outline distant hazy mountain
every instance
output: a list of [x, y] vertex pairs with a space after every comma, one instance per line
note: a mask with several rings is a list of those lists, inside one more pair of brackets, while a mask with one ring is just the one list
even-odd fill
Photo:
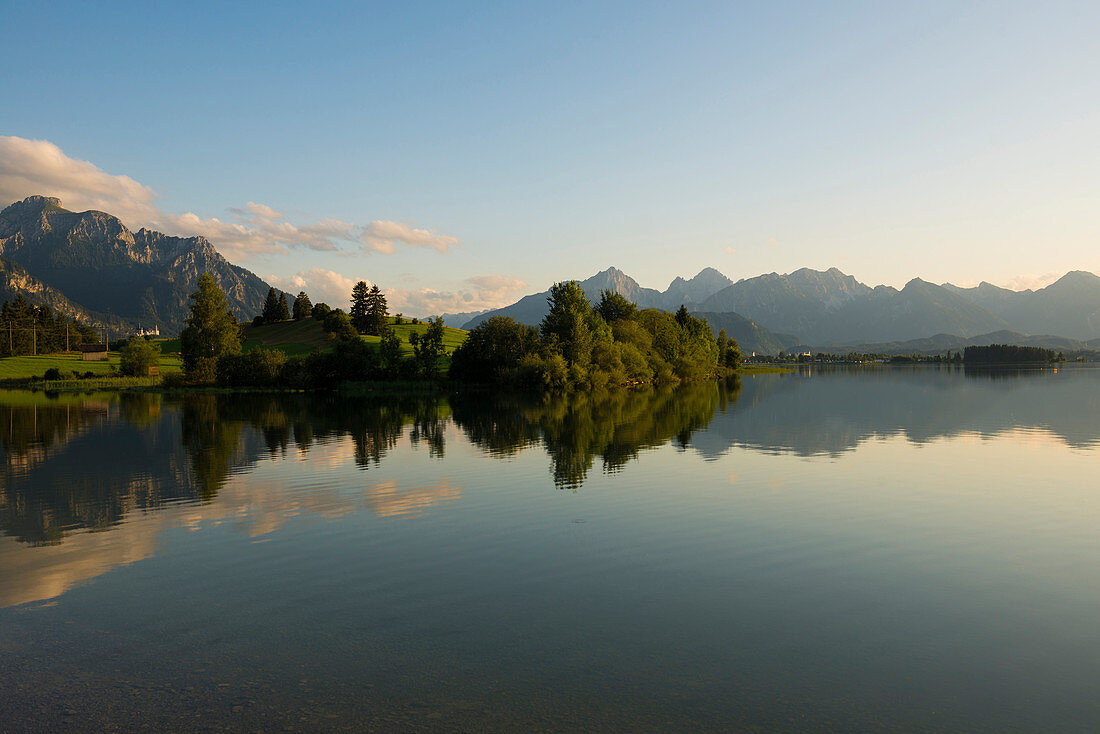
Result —
[[689, 280], [679, 277], [675, 278], [663, 294], [661, 299], [663, 307], [670, 310], [677, 308], [682, 304], [690, 307], [701, 303], [714, 294], [734, 283], [728, 277], [713, 268], [708, 267]]
[[444, 322], [445, 326], [461, 329], [467, 323], [472, 319], [486, 312], [486, 309], [460, 313], [444, 313], [440, 315]]
[[1085, 271], [1071, 271], [1051, 285], [1038, 290], [1012, 291], [983, 282], [975, 288], [961, 288], [948, 284], [943, 286], [1009, 323], [1013, 329], [1029, 333], [1061, 334], [1080, 339], [1092, 339], [1100, 336], [1100, 277]]
[[[259, 314], [269, 286], [254, 274], [227, 261], [202, 237], [180, 238], [142, 229], [133, 234], [118, 218], [100, 211], [72, 212], [64, 209], [59, 199], [33, 195], [0, 211], [0, 256], [21, 266], [29, 276], [53, 292], [64, 295], [73, 308], [102, 313], [132, 323], [160, 327], [163, 332], [178, 333], [188, 313], [188, 298], [201, 274], [210, 272], [225, 292], [231, 309], [242, 320]], [[42, 302], [42, 298], [22, 288], [31, 302]]]
[[[691, 279], [676, 278], [665, 292], [640, 286], [635, 280], [616, 268], [611, 267], [579, 283], [591, 302], [598, 302], [601, 290], [610, 290], [620, 294], [637, 304], [641, 308], [655, 308], [673, 310], [684, 304], [691, 306], [729, 283], [729, 279], [713, 268], [707, 268]], [[547, 298], [548, 291], [527, 296], [512, 305], [486, 312], [470, 320], [461, 328], [470, 329], [493, 315], [509, 316], [524, 324], [538, 325], [548, 312]]]
[[949, 290], [918, 279], [911, 280], [901, 291], [887, 286], [870, 287], [834, 268], [823, 272], [803, 269], [787, 275], [773, 273], [737, 282], [707, 299], [700, 308], [706, 311], [735, 311], [773, 330], [792, 333], [807, 343], [828, 344], [903, 340], [923, 337], [938, 333], [950, 333], [969, 336], [1006, 327], [1007, 323], [976, 304]]
[[[660, 301], [661, 293], [653, 289], [644, 288], [620, 270], [611, 267], [579, 283], [591, 302], [598, 302], [601, 290], [610, 290], [619, 293], [644, 308], [654, 306]], [[543, 292], [526, 296], [509, 306], [485, 312], [467, 322], [462, 328], [469, 330], [491, 317], [498, 315], [511, 317], [520, 322], [531, 325], [538, 325], [548, 312], [547, 298], [549, 294], [549, 290]]]
[[776, 354], [782, 351], [789, 351], [800, 343], [798, 338], [789, 334], [778, 334], [734, 312], [719, 313], [709, 312], [694, 312], [694, 316], [706, 319], [716, 337], [721, 329], [725, 329], [729, 338], [735, 339], [744, 354]]
[[[946, 335], [963, 340], [1001, 331], [1023, 334], [1054, 335], [1081, 342], [1100, 337], [1100, 278], [1090, 273], [1072, 271], [1052, 286], [1036, 291], [1013, 292], [986, 284], [973, 289], [936, 285], [914, 277], [902, 290], [887, 286], [870, 287], [835, 268], [820, 272], [806, 268], [787, 274], [770, 273], [732, 283], [720, 272], [708, 268], [690, 280], [676, 278], [664, 293], [642, 287], [620, 270], [612, 267], [580, 283], [594, 302], [603, 288], [614, 289], [640, 306], [674, 310], [682, 303], [717, 324], [724, 316], [728, 334], [742, 342], [747, 349], [768, 352], [789, 348], [800, 342], [820, 348], [831, 345], [894, 344]], [[495, 313], [512, 316], [523, 323], [538, 324], [547, 313], [546, 292], [525, 297], [511, 306], [482, 314], [464, 325], [469, 329]], [[1026, 343], [1039, 345], [1033, 338]]]

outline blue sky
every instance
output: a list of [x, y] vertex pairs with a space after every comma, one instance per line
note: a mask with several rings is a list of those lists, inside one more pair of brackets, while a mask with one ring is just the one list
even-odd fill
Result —
[[4, 103], [0, 108], [0, 196], [12, 200], [30, 193], [63, 193], [67, 204], [110, 205], [130, 226], [154, 225], [178, 234], [203, 232], [232, 259], [284, 286], [337, 291], [350, 279], [377, 282], [411, 312], [466, 310], [493, 305], [614, 264], [652, 288], [712, 265], [735, 279], [765, 272], [836, 266], [871, 284], [902, 284], [914, 275], [936, 282], [1035, 285], [1073, 268], [1100, 271], [1100, 51], [1094, 39], [1100, 16], [1097, 3], [452, 3], [300, 4], [14, 4], [4, 10], [8, 31], [0, 51]]

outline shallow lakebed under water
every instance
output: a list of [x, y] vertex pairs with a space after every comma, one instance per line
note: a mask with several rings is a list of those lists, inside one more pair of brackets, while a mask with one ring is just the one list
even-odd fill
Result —
[[661, 389], [547, 398], [470, 393], [437, 398], [368, 399], [331, 395], [84, 395], [0, 393], [0, 725], [3, 730], [203, 729], [681, 730], [1084, 731], [1100, 726], [1100, 370], [1087, 368], [996, 372], [922, 367], [812, 371]]

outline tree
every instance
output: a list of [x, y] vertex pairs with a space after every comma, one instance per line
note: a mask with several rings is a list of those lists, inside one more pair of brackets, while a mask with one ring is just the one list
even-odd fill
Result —
[[382, 335], [388, 326], [388, 306], [385, 296], [376, 284], [371, 287], [368, 297], [367, 326], [366, 333], [377, 335]]
[[369, 319], [370, 292], [365, 281], [361, 280], [355, 284], [352, 291], [351, 298], [351, 302], [350, 315], [353, 326], [361, 333], [369, 333], [370, 324]]
[[634, 318], [637, 312], [637, 306], [618, 292], [605, 289], [601, 291], [600, 301], [596, 308], [596, 312], [609, 324], [619, 320], [630, 320]]
[[675, 315], [676, 322], [683, 327], [688, 323], [689, 314], [684, 304], [681, 304]]
[[399, 338], [393, 329], [387, 328], [381, 338], [379, 351], [384, 372], [389, 376], [395, 376], [399, 374], [403, 360], [401, 352], [401, 343]]
[[277, 320], [277, 315], [279, 308], [279, 299], [277, 291], [272, 287], [270, 287], [261, 313], [265, 324], [273, 323]]
[[300, 291], [295, 299], [293, 307], [293, 320], [298, 321], [308, 318], [311, 314], [313, 306], [308, 296], [304, 291]]
[[439, 358], [444, 352], [443, 342], [444, 330], [443, 322], [441, 317], [437, 317], [430, 321], [427, 330], [422, 334], [410, 333], [409, 340], [414, 352], [414, 360], [418, 373], [425, 377], [433, 377], [437, 371], [437, 363]]
[[743, 354], [737, 341], [733, 339], [728, 339], [725, 348], [720, 364], [722, 364], [728, 368], [734, 370], [738, 369], [741, 365]]
[[725, 367], [726, 361], [726, 355], [728, 347], [727, 331], [721, 327], [717, 338], [718, 350], [718, 364]]
[[332, 311], [331, 307], [327, 304], [323, 302], [318, 303], [313, 305], [311, 312], [312, 317], [317, 320], [323, 321], [327, 315]]
[[205, 273], [199, 278], [197, 290], [191, 296], [191, 313], [181, 334], [181, 354], [185, 374], [189, 380], [196, 382], [211, 382], [215, 379], [218, 358], [228, 355], [239, 354], [241, 349], [240, 329], [236, 319], [229, 309], [224, 294], [211, 274]]
[[280, 292], [276, 312], [276, 321], [284, 321], [289, 320], [291, 316], [285, 292]]
[[132, 376], [148, 376], [149, 368], [158, 365], [160, 352], [158, 348], [142, 337], [132, 337], [120, 351], [120, 371], [123, 375]]
[[476, 326], [453, 354], [449, 373], [452, 378], [470, 381], [493, 381], [518, 377], [518, 369], [525, 357], [537, 353], [540, 346], [538, 332], [535, 328], [518, 322], [511, 317], [492, 316]]
[[332, 335], [336, 340], [356, 339], [359, 335], [350, 318], [345, 312], [340, 309], [336, 309], [329, 312], [326, 316], [323, 323], [323, 329]]
[[554, 283], [547, 298], [550, 309], [540, 325], [540, 335], [547, 346], [561, 354], [569, 366], [587, 364], [590, 358], [593, 337], [592, 318], [595, 314], [583, 290], [576, 280]]

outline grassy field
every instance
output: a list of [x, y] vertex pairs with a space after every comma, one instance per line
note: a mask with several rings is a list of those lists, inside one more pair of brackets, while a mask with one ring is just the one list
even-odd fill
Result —
[[[90, 372], [98, 376], [108, 376], [113, 368], [117, 370], [119, 366], [119, 356], [117, 352], [110, 352], [107, 361], [84, 362], [79, 353], [59, 353], [46, 355], [9, 357], [0, 359], [0, 379], [20, 379], [43, 376], [48, 369], [55, 367], [63, 372], [71, 372], [79, 374]], [[162, 374], [182, 371], [182, 364], [177, 356], [165, 355], [160, 358], [160, 369]]]
[[281, 350], [289, 356], [307, 354], [316, 351], [323, 351], [331, 348], [331, 341], [328, 334], [323, 329], [320, 321], [310, 318], [299, 321], [291, 321], [259, 326], [245, 325], [242, 330], [245, 338], [243, 350], [247, 352], [257, 348]]
[[[290, 356], [330, 350], [333, 343], [319, 321], [307, 319], [299, 322], [290, 321], [261, 326], [244, 325], [244, 351], [255, 349], [278, 349]], [[120, 366], [118, 352], [110, 352], [106, 361], [82, 361], [80, 353], [61, 353], [45, 355], [0, 358], [0, 380], [41, 377], [51, 368], [80, 375], [90, 372], [97, 376], [107, 377]], [[152, 340], [161, 349], [160, 368], [162, 374], [182, 371], [182, 365], [179, 355], [180, 343], [178, 338]], [[449, 365], [449, 355], [465, 340], [467, 332], [446, 327], [444, 337], [445, 356], [439, 364], [442, 371]], [[408, 341], [409, 335], [415, 332], [422, 334], [428, 329], [427, 324], [405, 324], [392, 326], [402, 344], [402, 350], [405, 355], [412, 356], [412, 348]], [[362, 336], [363, 341], [378, 346], [380, 336]]]
[[[324, 332], [320, 322], [313, 319], [306, 319], [298, 322], [291, 321], [259, 326], [248, 325], [242, 328], [245, 339], [243, 347], [245, 351], [258, 348], [283, 350], [287, 355], [304, 354], [317, 350], [325, 351], [331, 348], [332, 344], [328, 334]], [[391, 326], [401, 342], [403, 353], [409, 356], [413, 353], [408, 340], [411, 333], [423, 334], [428, 328], [426, 323], [394, 325], [391, 317]], [[465, 340], [467, 332], [445, 326], [444, 337], [444, 349], [448, 356]], [[360, 338], [367, 343], [376, 345], [380, 343], [381, 337], [368, 335]]]

